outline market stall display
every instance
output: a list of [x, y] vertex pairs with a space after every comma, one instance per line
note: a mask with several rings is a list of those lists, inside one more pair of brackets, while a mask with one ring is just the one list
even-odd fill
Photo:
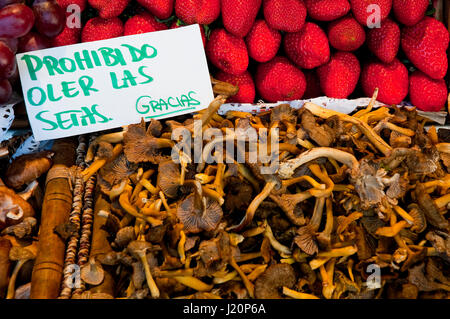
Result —
[[[448, 58], [450, 5], [445, 1], [361, 0], [198, 0], [136, 1], [37, 0], [0, 2], [0, 298], [17, 299], [446, 299], [450, 298], [450, 138], [448, 122]], [[163, 118], [148, 116], [119, 128], [47, 141], [34, 139], [20, 94], [21, 84], [15, 55], [32, 51], [178, 28], [198, 23], [208, 66], [214, 99], [199, 112]], [[50, 73], [63, 74], [61, 60], [42, 62]], [[51, 89], [48, 99], [58, 100]], [[68, 90], [63, 98], [72, 97]]]

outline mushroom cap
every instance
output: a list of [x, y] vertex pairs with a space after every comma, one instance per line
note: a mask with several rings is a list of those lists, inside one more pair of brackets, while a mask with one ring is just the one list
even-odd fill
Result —
[[104, 279], [104, 271], [100, 263], [99, 263], [94, 259], [96, 258], [90, 258], [89, 262], [82, 267], [81, 270], [81, 279], [85, 282], [90, 285], [98, 285], [102, 283]]
[[109, 143], [104, 141], [100, 141], [98, 144], [98, 148], [96, 154], [96, 155], [98, 158], [107, 159], [112, 157], [113, 155], [113, 148], [112, 144]]
[[202, 231], [210, 231], [215, 230], [222, 218], [223, 214], [222, 209], [217, 201], [208, 197], [204, 199], [206, 203], [204, 208], [196, 198], [197, 194], [191, 194], [177, 206], [177, 216], [184, 225], [184, 228], [187, 233], [198, 233]]
[[128, 226], [119, 230], [117, 233], [114, 241], [116, 245], [122, 248], [126, 247], [130, 242], [136, 239], [136, 236], [135, 231], [133, 226]]
[[288, 104], [281, 104], [272, 109], [271, 114], [271, 122], [278, 121], [287, 121], [295, 123], [297, 120], [296, 113], [295, 115], [295, 110]]
[[272, 265], [265, 270], [263, 274], [259, 276], [255, 283], [255, 298], [260, 299], [281, 299], [282, 296], [279, 290], [284, 286], [290, 288], [294, 286], [296, 282], [296, 276], [294, 270], [292, 266], [288, 264], [281, 263], [279, 264]]
[[301, 123], [302, 127], [308, 134], [310, 138], [320, 146], [324, 147], [328, 147], [334, 142], [336, 134], [333, 129], [326, 124], [322, 125], [318, 125], [314, 116], [310, 111], [306, 109], [301, 109]]
[[311, 225], [308, 224], [308, 225], [301, 227], [297, 230], [297, 234], [298, 234], [294, 239], [295, 244], [303, 251], [308, 254], [312, 255], [318, 252], [318, 247], [317, 243], [315, 239], [316, 233]]
[[140, 260], [140, 256], [146, 254], [146, 251], [152, 248], [152, 244], [145, 241], [136, 240], [131, 242], [130, 242], [127, 247], [127, 251], [135, 258]]
[[178, 194], [178, 191], [180, 187], [180, 179], [181, 175], [179, 165], [171, 160], [160, 162], [158, 168], [157, 185], [166, 196], [170, 198], [176, 198]]
[[10, 260], [14, 261], [23, 260], [31, 260], [35, 258], [36, 256], [36, 252], [30, 247], [32, 249], [28, 249], [25, 247], [17, 246], [13, 246], [9, 252], [9, 256]]
[[166, 157], [162, 156], [158, 148], [158, 138], [152, 136], [150, 132], [146, 131], [146, 126], [144, 120], [140, 124], [136, 124], [128, 126], [128, 131], [124, 135], [124, 152], [128, 160], [133, 163], [150, 162], [156, 164]]
[[5, 177], [5, 184], [15, 189], [20, 189], [23, 185], [28, 184], [47, 172], [51, 167], [53, 163], [51, 159], [55, 152], [49, 151], [43, 151], [38, 153], [28, 154], [17, 157], [9, 166], [6, 172]]
[[98, 176], [98, 182], [101, 188], [104, 193], [108, 193], [115, 185], [119, 185], [125, 180], [132, 174], [136, 171], [136, 165], [128, 161], [125, 155], [121, 154], [113, 161], [108, 163], [100, 169]]

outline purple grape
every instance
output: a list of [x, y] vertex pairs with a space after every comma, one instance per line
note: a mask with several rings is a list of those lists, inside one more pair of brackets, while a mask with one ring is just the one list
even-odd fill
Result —
[[66, 20], [64, 11], [62, 9], [55, 0], [35, 0], [32, 7], [36, 18], [35, 26], [39, 33], [50, 38], [57, 36], [63, 29]]
[[49, 39], [39, 34], [34, 32], [31, 32], [19, 39], [19, 52], [26, 52], [44, 49], [51, 47], [51, 44]]
[[14, 54], [16, 54], [18, 49], [19, 40], [16, 38], [0, 38], [0, 41], [5, 43], [11, 50]]
[[27, 6], [23, 4], [12, 4], [0, 9], [0, 38], [17, 38], [21, 37], [25, 35], [30, 31], [34, 24], [35, 18], [32, 10]]
[[1, 80], [0, 81], [0, 105], [4, 104], [10, 100], [12, 93], [12, 89], [11, 85], [9, 81], [5, 79]]
[[0, 42], [0, 79], [6, 79], [12, 76], [15, 68], [16, 62], [14, 54], [8, 46], [4, 42]]

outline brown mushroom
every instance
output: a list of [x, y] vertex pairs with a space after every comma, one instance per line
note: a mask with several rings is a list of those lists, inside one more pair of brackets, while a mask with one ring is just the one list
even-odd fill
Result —
[[35, 259], [37, 251], [36, 250], [38, 245], [34, 244], [26, 247], [16, 246], [12, 247], [9, 253], [9, 259], [12, 261], [16, 261], [16, 264], [14, 268], [9, 281], [7, 294], [6, 299], [14, 299], [15, 287], [16, 279], [18, 275], [21, 268], [27, 261]]
[[301, 117], [301, 124], [302, 128], [306, 131], [309, 137], [321, 147], [328, 147], [335, 141], [335, 136], [332, 128], [331, 128], [326, 124], [321, 125], [317, 124], [314, 116], [309, 110], [305, 109], [301, 109], [299, 113]]
[[100, 263], [96, 261], [95, 257], [90, 257], [88, 263], [81, 267], [81, 279], [86, 283], [90, 285], [95, 285], [93, 286], [99, 285], [103, 282], [104, 278], [104, 271]]
[[18, 224], [26, 218], [28, 217], [32, 217], [35, 215], [34, 210], [30, 204], [12, 190], [4, 186], [0, 186], [0, 230], [2, 230], [6, 227], [12, 225]]
[[259, 276], [255, 283], [255, 297], [258, 299], [281, 299], [282, 297], [280, 291], [283, 287], [292, 288], [296, 282], [296, 278], [294, 270], [291, 265], [287, 264], [274, 264], [267, 268], [263, 274]]
[[146, 255], [148, 250], [151, 250], [152, 246], [151, 244], [145, 241], [133, 241], [128, 245], [127, 249], [133, 256], [135, 258], [141, 262], [144, 267], [147, 283], [153, 298], [157, 298], [160, 296], [160, 292], [153, 278], [149, 264]]
[[50, 168], [52, 164], [52, 159], [51, 159], [54, 154], [52, 151], [44, 151], [37, 153], [23, 155], [17, 158], [11, 163], [6, 172], [5, 177], [5, 184], [14, 189], [19, 189], [26, 184], [28, 184], [35, 180], [47, 172]]
[[271, 116], [271, 127], [277, 127], [279, 123], [283, 123], [286, 127], [287, 131], [286, 132], [286, 136], [290, 139], [296, 137], [297, 133], [296, 125], [297, 117], [293, 108], [288, 104], [281, 104], [276, 107], [272, 109]]
[[203, 197], [195, 191], [194, 193], [190, 195], [179, 204], [177, 210], [177, 216], [184, 225], [184, 229], [186, 233], [198, 233], [202, 231], [212, 231], [217, 227], [223, 216], [223, 212], [218, 202], [210, 197]]
[[[145, 122], [142, 120], [140, 124], [130, 125], [127, 132], [124, 135], [124, 152], [128, 160], [133, 163], [150, 162], [156, 164], [162, 160], [167, 158], [167, 156], [163, 156], [159, 149], [174, 147], [174, 142], [168, 139], [158, 138], [151, 135], [151, 131], [146, 129]], [[151, 125], [148, 129], [152, 129]]]

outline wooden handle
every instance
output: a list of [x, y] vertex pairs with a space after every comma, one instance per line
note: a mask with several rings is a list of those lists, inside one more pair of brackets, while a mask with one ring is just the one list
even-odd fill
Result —
[[48, 175], [53, 175], [55, 178], [48, 179], [43, 203], [39, 236], [38, 252], [33, 270], [30, 299], [56, 299], [59, 294], [61, 286], [65, 249], [65, 243], [54, 231], [55, 227], [68, 221], [72, 205], [72, 193], [68, 178], [60, 177], [61, 173], [55, 174], [55, 170], [61, 171], [62, 167], [69, 168], [74, 164], [75, 158], [76, 145], [73, 139], [56, 140], [53, 149], [55, 153], [53, 166], [50, 170]]

